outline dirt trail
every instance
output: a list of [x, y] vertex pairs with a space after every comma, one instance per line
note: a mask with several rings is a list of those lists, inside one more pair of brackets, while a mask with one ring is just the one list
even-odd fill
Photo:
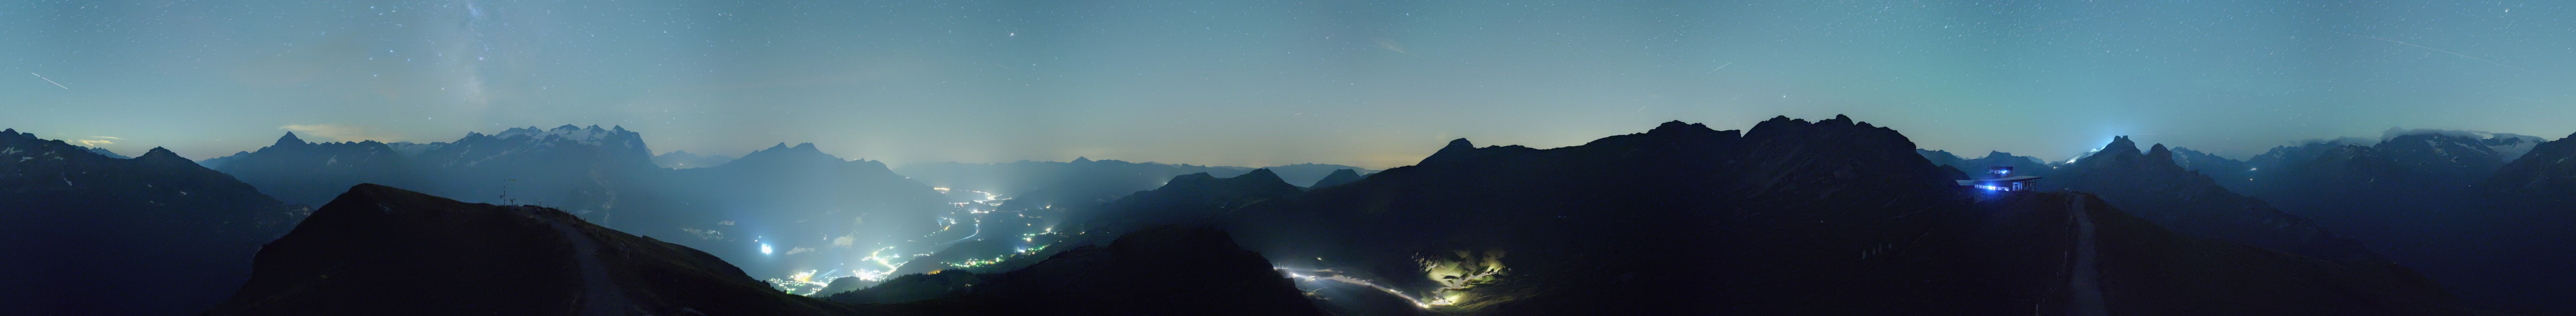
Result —
[[2100, 286], [2100, 272], [2098, 268], [2099, 253], [2096, 245], [2095, 226], [2089, 217], [2083, 198], [2079, 196], [2072, 200], [2072, 213], [2078, 228], [2077, 245], [2073, 274], [2069, 281], [2069, 288], [2073, 290], [2073, 300], [2068, 315], [2077, 316], [2108, 316], [2104, 301], [2104, 293]]

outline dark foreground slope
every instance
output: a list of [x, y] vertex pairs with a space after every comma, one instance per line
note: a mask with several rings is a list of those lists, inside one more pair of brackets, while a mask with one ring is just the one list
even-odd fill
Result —
[[10, 130], [0, 130], [0, 275], [0, 314], [53, 315], [164, 315], [196, 312], [213, 305], [249, 275], [251, 256], [261, 243], [280, 235], [294, 221], [300, 208], [279, 202], [232, 178], [157, 147], [132, 160], [105, 156], [89, 149]]
[[[2343, 261], [2325, 260], [2215, 239], [2199, 238], [2169, 230], [2120, 209], [2093, 195], [2074, 193], [2041, 193], [1988, 203], [1994, 211], [2033, 221], [2041, 227], [2076, 228], [2073, 202], [2079, 198], [2095, 230], [2099, 259], [2099, 284], [2104, 309], [2111, 315], [2478, 315], [2483, 313], [2461, 309], [2459, 302], [2436, 284], [2407, 268], [2382, 261]], [[2075, 277], [2072, 259], [2067, 267], [2049, 270], [2065, 277]], [[2049, 300], [2049, 305], [2075, 309], [2072, 300]], [[2068, 235], [2055, 241], [2074, 241], [2073, 232], [2059, 231]], [[2080, 250], [2071, 245], [2062, 245], [2063, 252]]]
[[373, 184], [361, 184], [321, 208], [285, 236], [259, 250], [252, 277], [231, 299], [207, 315], [747, 315], [832, 315], [857, 313], [844, 306], [779, 292], [751, 278], [732, 265], [703, 252], [590, 224], [567, 213], [549, 208], [466, 203]]

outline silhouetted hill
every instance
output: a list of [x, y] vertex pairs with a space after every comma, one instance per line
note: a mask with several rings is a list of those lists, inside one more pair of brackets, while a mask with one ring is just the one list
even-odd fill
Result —
[[1340, 169], [1313, 183], [1309, 188], [1321, 188], [1339, 185], [1357, 181], [1365, 177], [1350, 169]]
[[2306, 219], [2280, 211], [2259, 200], [2236, 194], [2220, 186], [2210, 177], [2189, 171], [2175, 163], [2174, 152], [2159, 144], [2143, 153], [2126, 137], [2117, 137], [2093, 155], [2056, 169], [2053, 176], [2038, 182], [2040, 190], [2070, 189], [2099, 195], [2111, 204], [2177, 232], [2192, 236], [2232, 241], [2329, 260], [2379, 260], [2380, 256], [2354, 241], [2338, 237]]
[[302, 208], [281, 203], [230, 176], [200, 166], [165, 149], [154, 148], [137, 158], [119, 159], [99, 154], [90, 149], [11, 130], [0, 130], [0, 232], [0, 269], [10, 275], [0, 281], [0, 310], [31, 315], [163, 315], [193, 313], [212, 306], [249, 275], [251, 254], [264, 242], [275, 238], [300, 217]]
[[777, 292], [716, 257], [689, 248], [594, 225], [562, 211], [544, 207], [471, 204], [378, 185], [362, 183], [315, 212], [291, 232], [259, 250], [252, 279], [227, 302], [206, 315], [600, 315], [623, 314], [682, 315], [850, 315], [859, 313], [845, 306]]

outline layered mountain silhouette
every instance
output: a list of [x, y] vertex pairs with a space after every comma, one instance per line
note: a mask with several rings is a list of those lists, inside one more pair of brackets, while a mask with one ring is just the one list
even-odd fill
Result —
[[336, 196], [350, 186], [360, 183], [381, 183], [410, 186], [423, 186], [433, 182], [423, 177], [427, 170], [385, 143], [375, 141], [310, 143], [289, 132], [271, 145], [252, 152], [244, 152], [208, 160], [206, 165], [237, 177], [280, 199], [317, 206]]
[[0, 298], [0, 310], [37, 315], [134, 315], [194, 313], [214, 305], [250, 274], [250, 255], [301, 217], [302, 207], [284, 204], [225, 174], [202, 167], [167, 150], [156, 147], [136, 158], [120, 159], [57, 140], [50, 140], [12, 130], [0, 130], [0, 232], [0, 268], [12, 276], [0, 279], [0, 286], [13, 294]]
[[328, 143], [308, 143], [289, 132], [270, 147], [209, 160], [212, 166], [290, 201], [309, 204], [322, 204], [345, 188], [360, 183], [382, 183], [416, 188], [446, 196], [504, 198], [558, 206], [583, 214], [613, 210], [620, 190], [634, 190], [620, 186], [655, 169], [639, 134], [619, 128], [562, 126], [550, 129], [514, 128], [495, 134], [471, 133], [455, 141], [424, 144], [390, 144], [372, 141]]
[[2547, 165], [2564, 154], [2552, 158], [2553, 144], [2565, 144], [2567, 140], [2541, 142], [2531, 136], [2424, 130], [2393, 130], [2378, 143], [2347, 140], [2279, 147], [2249, 160], [2241, 190], [2368, 245], [2373, 249], [2442, 281], [2473, 302], [2506, 310], [2544, 314], [2576, 312], [2576, 301], [2552, 299], [2576, 294], [2576, 250], [2564, 246], [2576, 236], [2559, 227], [2576, 224], [2576, 204], [2547, 202], [2566, 195], [2533, 190], [2535, 179], [2550, 177]]
[[[579, 127], [568, 125], [548, 129], [514, 128], [493, 134], [471, 133], [455, 141], [423, 144], [372, 142], [307, 143], [290, 132], [271, 146], [222, 158], [218, 169], [234, 174], [255, 186], [302, 203], [320, 204], [360, 182], [415, 188], [421, 192], [471, 201], [545, 206], [561, 209], [602, 225], [654, 236], [737, 260], [762, 259], [744, 267], [754, 275], [780, 276], [796, 270], [826, 267], [849, 252], [895, 245], [930, 246], [925, 235], [944, 226], [933, 221], [948, 213], [963, 213], [937, 191], [893, 173], [881, 161], [851, 161], [823, 153], [811, 144], [775, 146], [714, 167], [671, 169], [656, 165], [640, 134], [617, 127]], [[974, 232], [961, 229], [938, 238], [959, 238]], [[770, 254], [759, 251], [764, 244], [774, 248]]]
[[1340, 169], [1318, 180], [1308, 187], [1311, 188], [1321, 188], [1335, 186], [1357, 181], [1365, 177], [1354, 170], [1350, 169]]
[[[1269, 255], [1283, 268], [1370, 282], [1443, 313], [1506, 315], [1583, 313], [1638, 314], [1710, 312], [1761, 314], [2058, 314], [2070, 308], [2071, 207], [2029, 202], [2036, 197], [1978, 204], [1948, 181], [1959, 172], [1929, 163], [1902, 134], [1839, 117], [1817, 122], [1775, 117], [1741, 133], [1674, 121], [1644, 133], [1609, 137], [1578, 146], [1542, 150], [1517, 146], [1478, 147], [1464, 140], [1454, 141], [1417, 165], [1386, 170], [1364, 181], [1278, 198], [1201, 208], [1205, 222], [1231, 231], [1248, 247]], [[2392, 264], [2325, 260], [2174, 234], [2104, 207], [2105, 258], [2099, 282], [2110, 284], [2109, 309], [2162, 313], [2351, 315], [2369, 314], [2421, 315], [2462, 312], [2440, 288]], [[2228, 263], [2256, 265], [2315, 278], [2235, 282]], [[2218, 288], [2280, 292], [2262, 306], [2240, 306], [2241, 299], [2198, 292]], [[1307, 288], [1349, 287], [1338, 281], [1308, 281]], [[1401, 312], [1334, 307], [1371, 315]]]
[[2175, 152], [2158, 143], [2142, 153], [2135, 143], [2124, 137], [2117, 137], [2094, 154], [2056, 169], [2038, 185], [2041, 190], [2067, 189], [2098, 194], [2107, 202], [2171, 230], [2192, 236], [2232, 241], [2328, 260], [2380, 260], [2380, 256], [2354, 241], [2336, 236], [2305, 219], [2273, 208], [2263, 201], [2230, 192], [2210, 177], [2189, 171], [2176, 163]]

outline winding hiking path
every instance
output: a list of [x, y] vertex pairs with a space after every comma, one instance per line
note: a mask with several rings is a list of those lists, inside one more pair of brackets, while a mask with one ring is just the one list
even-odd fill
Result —
[[606, 316], [623, 315], [629, 313], [630, 303], [620, 288], [609, 274], [605, 263], [600, 257], [601, 244], [569, 223], [559, 220], [540, 218], [538, 219], [550, 222], [550, 226], [564, 238], [572, 242], [574, 249], [574, 253], [583, 283], [584, 294], [579, 301], [580, 315], [593, 316]]
[[2078, 229], [2074, 271], [2069, 280], [2069, 288], [2073, 290], [2073, 299], [2068, 315], [2077, 316], [2107, 316], [2107, 310], [2104, 303], [2104, 293], [2100, 286], [2100, 272], [2098, 268], [2099, 252], [2096, 246], [2096, 229], [2085, 208], [2085, 199], [2081, 196], [2073, 196], [2071, 212]]

